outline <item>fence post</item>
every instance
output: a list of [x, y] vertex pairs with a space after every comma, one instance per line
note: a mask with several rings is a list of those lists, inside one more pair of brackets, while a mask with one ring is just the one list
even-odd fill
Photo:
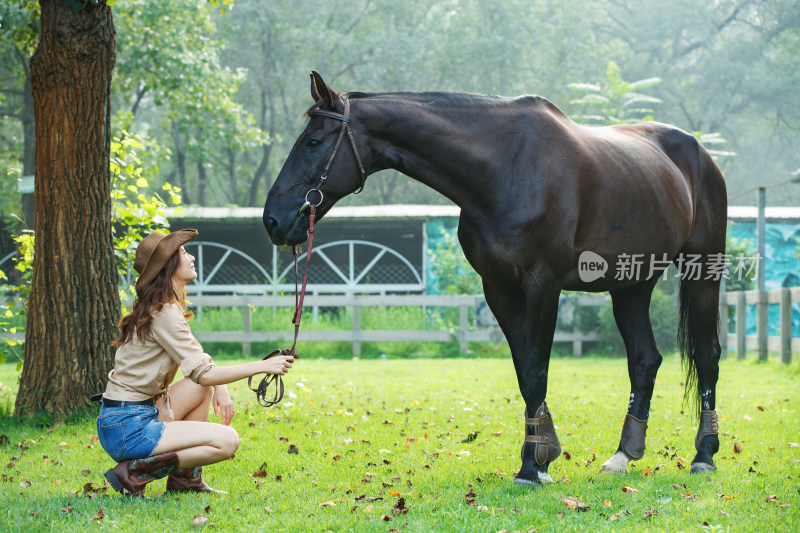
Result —
[[361, 335], [361, 305], [357, 300], [353, 305], [353, 331], [354, 335], [353, 348], [354, 357], [361, 357], [361, 343], [360, 339]]
[[727, 293], [725, 289], [725, 281], [723, 277], [720, 287], [719, 300], [719, 319], [720, 331], [718, 337], [721, 350], [721, 358], [728, 358], [728, 308]]
[[460, 353], [464, 354], [468, 353], [467, 331], [468, 329], [468, 317], [469, 305], [465, 304], [460, 306], [459, 319], [459, 335]]
[[782, 362], [787, 364], [791, 363], [792, 353], [792, 306], [791, 289], [787, 287], [781, 288], [780, 317], [781, 358]]
[[764, 290], [758, 290], [757, 317], [757, 330], [758, 352], [758, 361], [767, 361], [768, 357], [768, 303], [767, 292]]
[[736, 351], [737, 355], [737, 359], [746, 359], [746, 297], [744, 291], [737, 291], [736, 314], [736, 330], [737, 346]]
[[[249, 305], [242, 306], [242, 317], [243, 331], [245, 339], [248, 338], [251, 331], [252, 315], [252, 311]], [[248, 341], [243, 341], [242, 346], [243, 352], [245, 356], [251, 356], [251, 343]]]
[[573, 328], [572, 333], [573, 337], [572, 346], [572, 352], [573, 356], [582, 356], [582, 333], [580, 327], [580, 298], [575, 298], [575, 305], [573, 313]]

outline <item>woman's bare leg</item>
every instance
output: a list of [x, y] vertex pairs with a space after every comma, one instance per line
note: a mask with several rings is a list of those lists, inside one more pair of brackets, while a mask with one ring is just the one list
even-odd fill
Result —
[[238, 448], [239, 438], [235, 430], [227, 426], [207, 422], [212, 395], [212, 387], [205, 387], [197, 384], [188, 379], [184, 379], [170, 386], [170, 401], [175, 421], [168, 422], [164, 419], [163, 400], [158, 399], [156, 406], [160, 410], [159, 419], [165, 422], [165, 429], [153, 455], [169, 451], [177, 452], [179, 459], [179, 468], [186, 468], [211, 464], [230, 458]]
[[[193, 421], [206, 422], [208, 418], [213, 392], [213, 387], [200, 385], [186, 378], [176, 382], [170, 386], [169, 392], [171, 404], [175, 421]], [[160, 411], [159, 420], [166, 421], [162, 417], [163, 411], [160, 406], [163, 405], [163, 399], [159, 398], [156, 405]]]

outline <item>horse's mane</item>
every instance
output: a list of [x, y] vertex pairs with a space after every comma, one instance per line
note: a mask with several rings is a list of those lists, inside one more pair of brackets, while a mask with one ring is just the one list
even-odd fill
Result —
[[429, 92], [367, 92], [353, 91], [341, 93], [343, 96], [352, 100], [359, 99], [369, 99], [390, 100], [433, 101], [443, 106], [463, 107], [509, 105], [521, 105], [544, 106], [558, 114], [566, 116], [561, 109], [544, 97], [537, 95], [504, 96], [462, 92], [443, 92], [439, 91]]

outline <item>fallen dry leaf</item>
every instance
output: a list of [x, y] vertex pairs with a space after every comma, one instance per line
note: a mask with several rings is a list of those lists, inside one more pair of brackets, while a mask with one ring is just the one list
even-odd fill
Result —
[[768, 502], [774, 502], [778, 501], [778, 496], [776, 495], [769, 495], [766, 499], [765, 501]]
[[30, 513], [30, 515], [35, 517], [39, 514], [37, 510], [31, 510]]
[[570, 460], [571, 458], [571, 454], [567, 451], [565, 451], [561, 453], [566, 460]]
[[391, 521], [392, 519], [392, 517], [388, 515], [382, 515], [381, 518], [384, 521]]
[[335, 507], [336, 505], [336, 503], [332, 501], [327, 501], [325, 502], [321, 503], [320, 502], [319, 507]]
[[98, 511], [93, 517], [92, 515], [91, 520], [101, 520], [106, 516], [101, 507]]
[[477, 437], [479, 433], [480, 432], [477, 431], [470, 433], [466, 438], [461, 441], [461, 443], [469, 443], [474, 441]]
[[393, 515], [405, 514], [410, 510], [406, 506], [406, 502], [404, 498], [400, 497], [395, 504], [391, 511]]
[[31, 487], [32, 485], [32, 483], [28, 481], [24, 481], [19, 483], [20, 487], [25, 488]]
[[192, 520], [192, 526], [198, 528], [202, 528], [207, 524], [209, 520], [206, 516], [202, 515], [196, 515]]
[[584, 512], [588, 511], [591, 508], [585, 504], [583, 500], [579, 498], [570, 496], [571, 497], [562, 497], [562, 501], [568, 508], [572, 510], [576, 510]]
[[734, 447], [734, 453], [739, 454], [743, 451], [743, 447], [740, 443], [736, 442], [738, 443], [734, 443], [733, 449]]
[[650, 509], [643, 514], [644, 518], [648, 518], [655, 515], [658, 515], [658, 511], [654, 509]]
[[697, 494], [691, 494], [690, 492], [686, 492], [683, 496], [684, 500], [693, 500], [697, 499], [699, 495]]
[[622, 489], [623, 492], [628, 492], [632, 493], [639, 492], [639, 490], [631, 487], [625, 486], [623, 486]]
[[570, 478], [569, 480], [568, 476], [564, 475], [561, 480], [560, 483], [562, 483], [562, 484], [570, 482]]
[[485, 512], [489, 510], [487, 506], [480, 505], [482, 506], [476, 506], [476, 510]]
[[297, 446], [293, 444], [291, 444], [288, 449], [287, 452], [287, 453], [292, 454], [299, 454], [299, 450]]
[[267, 507], [265, 507], [264, 510], [266, 514], [272, 514], [274, 512], [271, 508]]
[[253, 477], [265, 477], [267, 476], [267, 472], [266, 471], [262, 469], [257, 471], [252, 474]]
[[61, 508], [61, 511], [67, 514], [71, 513], [74, 509], [74, 507], [70, 506], [66, 506]]

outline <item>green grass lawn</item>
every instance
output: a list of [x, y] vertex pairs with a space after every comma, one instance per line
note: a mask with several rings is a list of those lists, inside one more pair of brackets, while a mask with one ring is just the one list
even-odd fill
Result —
[[[146, 500], [129, 500], [105, 487], [103, 472], [114, 465], [96, 441], [93, 419], [47, 428], [0, 418], [0, 507], [0, 530], [83, 531], [96, 528], [135, 531], [188, 530], [207, 519], [205, 528], [226, 531], [493, 531], [506, 530], [569, 531], [619, 530], [652, 531], [796, 531], [800, 526], [800, 380], [797, 365], [728, 360], [722, 362], [718, 401], [721, 449], [716, 458], [719, 471], [710, 475], [689, 475], [697, 419], [681, 410], [682, 378], [677, 358], [668, 356], [661, 368], [652, 407], [645, 457], [626, 475], [601, 475], [598, 468], [616, 449], [630, 389], [624, 359], [560, 358], [552, 360], [548, 400], [565, 452], [549, 469], [556, 484], [524, 489], [511, 483], [519, 464], [523, 409], [510, 359], [322, 360], [300, 360], [286, 380], [287, 394], [281, 406], [263, 410], [243, 383], [231, 386], [238, 412], [233, 424], [242, 437], [235, 459], [205, 468], [205, 480], [229, 495], [162, 495], [164, 480], [150, 484]], [[17, 387], [14, 365], [0, 365], [0, 404]], [[587, 510], [573, 509], [564, 501], [578, 497]], [[408, 512], [392, 514], [402, 497]], [[287, 453], [292, 444], [299, 453]]]

